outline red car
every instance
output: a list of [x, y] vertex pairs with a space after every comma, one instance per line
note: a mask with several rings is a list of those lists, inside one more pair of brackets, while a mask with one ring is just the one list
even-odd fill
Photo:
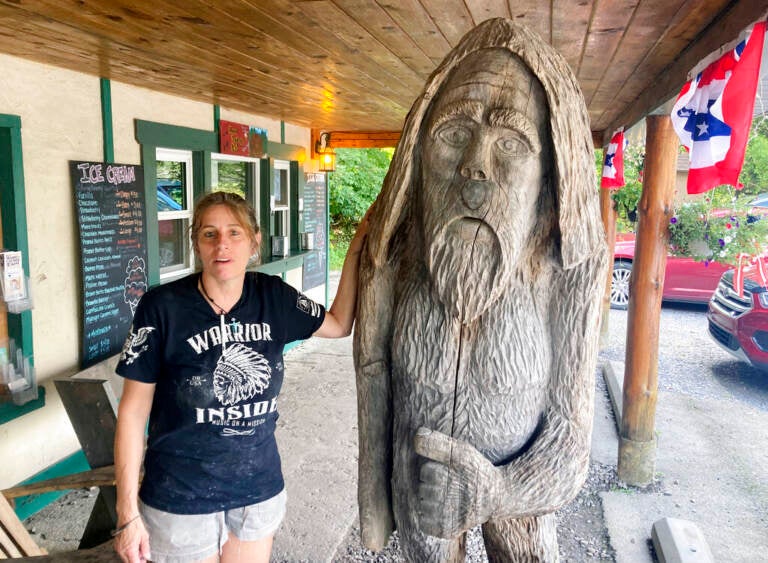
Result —
[[743, 296], [739, 297], [733, 283], [734, 271], [729, 269], [723, 275], [710, 301], [707, 316], [710, 336], [728, 352], [760, 369], [768, 370], [768, 288], [745, 275]]
[[[663, 300], [682, 302], [697, 303], [707, 303], [712, 296], [720, 280], [721, 276], [729, 267], [715, 262], [704, 263], [696, 261], [691, 258], [668, 255], [666, 264]], [[626, 309], [629, 301], [629, 281], [635, 250], [635, 235], [631, 233], [617, 235], [615, 246], [610, 304], [613, 309]]]

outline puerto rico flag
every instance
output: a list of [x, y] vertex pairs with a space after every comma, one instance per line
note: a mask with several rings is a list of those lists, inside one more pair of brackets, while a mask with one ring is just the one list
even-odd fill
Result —
[[600, 187], [617, 189], [625, 185], [623, 156], [624, 148], [624, 140], [623, 127], [614, 133], [608, 146], [605, 153], [604, 163]]
[[690, 151], [690, 162], [687, 187], [688, 194], [701, 193], [723, 184], [729, 184], [739, 188], [738, 177], [741, 171], [751, 122], [765, 33], [765, 22], [758, 22], [735, 47], [710, 64], [684, 85], [671, 113], [673, 126], [684, 146]]

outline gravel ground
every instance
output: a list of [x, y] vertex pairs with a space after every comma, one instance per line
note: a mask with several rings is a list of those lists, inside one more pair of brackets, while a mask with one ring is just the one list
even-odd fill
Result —
[[[558, 538], [561, 563], [615, 562], [615, 555], [609, 543], [607, 531], [604, 524], [602, 506], [598, 493], [617, 486], [615, 467], [606, 466], [598, 463], [592, 463], [586, 484], [575, 500], [557, 512], [558, 526]], [[360, 544], [359, 527], [354, 526], [333, 561], [341, 563], [364, 562], [384, 563], [405, 561], [401, 554], [396, 532], [386, 549], [376, 553], [366, 550]], [[488, 561], [479, 527], [470, 531], [468, 535], [466, 563], [483, 563]]]
[[[768, 375], [735, 358], [718, 346], [709, 335], [706, 317], [706, 305], [680, 304], [665, 303], [662, 309], [659, 334], [659, 345], [658, 384], [659, 390], [680, 393], [699, 398], [728, 399], [738, 401], [763, 411], [768, 411]], [[600, 354], [601, 359], [624, 361], [627, 315], [626, 311], [611, 311], [609, 344]]]

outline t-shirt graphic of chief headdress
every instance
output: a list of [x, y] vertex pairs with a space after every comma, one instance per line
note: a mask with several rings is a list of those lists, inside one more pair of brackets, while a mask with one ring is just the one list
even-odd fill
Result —
[[283, 484], [274, 433], [284, 369], [282, 355], [284, 344], [310, 337], [324, 321], [325, 310], [277, 277], [258, 273], [247, 273], [241, 300], [225, 316], [217, 315], [198, 292], [196, 275], [152, 289], [143, 296], [137, 308], [131, 331], [116, 370], [124, 377], [156, 385], [150, 417], [144, 480], [140, 495], [144, 502], [162, 510], [184, 513], [215, 511], [260, 501], [280, 491]]

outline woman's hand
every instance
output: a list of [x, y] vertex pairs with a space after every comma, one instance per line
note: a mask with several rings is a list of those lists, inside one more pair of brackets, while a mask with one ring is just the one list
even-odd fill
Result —
[[149, 536], [142, 519], [139, 517], [126, 525], [115, 537], [114, 548], [124, 563], [142, 563], [151, 559], [149, 544]]
[[338, 289], [331, 308], [327, 311], [323, 324], [313, 335], [328, 338], [338, 338], [347, 336], [351, 333], [355, 318], [358, 278], [358, 271], [361, 255], [369, 228], [370, 218], [375, 203], [368, 210], [361, 221], [350, 244], [344, 263]]
[[370, 225], [370, 216], [374, 207], [373, 203], [366, 212], [359, 224], [348, 249], [347, 256], [351, 253], [356, 254], [360, 254], [364, 246], [365, 240], [367, 236]]

